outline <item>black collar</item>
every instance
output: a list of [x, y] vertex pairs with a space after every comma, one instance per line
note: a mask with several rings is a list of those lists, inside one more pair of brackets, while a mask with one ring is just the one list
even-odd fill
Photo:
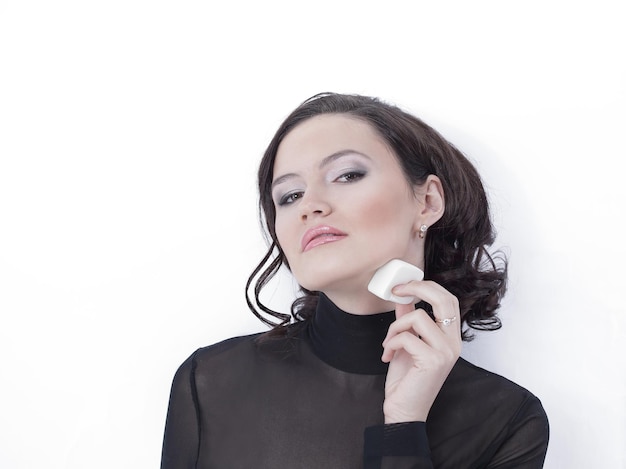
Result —
[[387, 372], [388, 364], [382, 362], [381, 358], [383, 350], [382, 343], [390, 325], [395, 319], [395, 312], [388, 312], [370, 315], [360, 315], [347, 313], [336, 306], [324, 294], [320, 294], [316, 312], [307, 327], [307, 334], [316, 355], [325, 362], [333, 367], [349, 373], [368, 374], [383, 374]]

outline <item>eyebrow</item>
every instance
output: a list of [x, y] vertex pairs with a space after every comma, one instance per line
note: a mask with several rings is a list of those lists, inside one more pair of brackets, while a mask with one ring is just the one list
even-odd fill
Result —
[[[336, 152], [330, 155], [325, 157], [320, 163], [318, 167], [320, 169], [337, 160], [350, 154], [355, 154], [371, 160], [369, 156], [361, 152], [355, 150], [349, 149], [345, 149]], [[283, 175], [282, 175], [274, 180], [271, 185], [272, 190], [278, 185], [290, 179], [298, 176], [298, 173], [288, 173]]]

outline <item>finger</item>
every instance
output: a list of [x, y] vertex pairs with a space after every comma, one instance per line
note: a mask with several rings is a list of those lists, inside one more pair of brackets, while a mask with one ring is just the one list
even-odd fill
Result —
[[[452, 332], [456, 335], [460, 335], [460, 311], [458, 299], [443, 287], [435, 282], [429, 281], [414, 281], [394, 287], [393, 293], [404, 296], [413, 295], [427, 302], [432, 306], [434, 315], [438, 325], [448, 334]], [[454, 321], [447, 325], [443, 325], [446, 318]], [[454, 323], [456, 327], [451, 327]]]
[[404, 304], [396, 303], [395, 311], [396, 319], [400, 318], [406, 314], [411, 312], [415, 310], [415, 306], [411, 303], [407, 304]]
[[390, 326], [383, 344], [384, 347], [389, 339], [396, 335], [407, 331], [417, 336], [430, 346], [439, 349], [449, 347], [448, 343], [450, 339], [443, 332], [432, 320], [423, 308], [407, 314], [393, 322]]
[[390, 338], [385, 344], [383, 353], [381, 358], [383, 362], [390, 362], [393, 358], [396, 352], [400, 350], [404, 350], [415, 360], [418, 356], [421, 361], [425, 361], [433, 354], [433, 350], [424, 342], [413, 334], [405, 331]]

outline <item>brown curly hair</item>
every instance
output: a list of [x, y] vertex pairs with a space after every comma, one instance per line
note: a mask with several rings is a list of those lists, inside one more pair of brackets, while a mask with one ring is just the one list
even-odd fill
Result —
[[[258, 176], [259, 204], [260, 216], [270, 240], [270, 246], [265, 256], [251, 274], [246, 285], [246, 300], [252, 312], [263, 322], [274, 327], [270, 335], [282, 335], [293, 318], [296, 323], [311, 318], [315, 312], [319, 293], [301, 288], [302, 295], [292, 303], [291, 315], [274, 311], [263, 304], [259, 298], [261, 290], [277, 272], [281, 265], [289, 266], [275, 234], [275, 208], [271, 195], [274, 163], [278, 148], [284, 137], [297, 125], [314, 116], [322, 114], [344, 114], [364, 121], [373, 127], [394, 152], [410, 185], [421, 185], [430, 174], [438, 176], [442, 183], [446, 201], [444, 216], [429, 229], [425, 241], [425, 278], [437, 282], [459, 299], [462, 323], [476, 330], [496, 330], [502, 326], [496, 313], [506, 289], [507, 271], [507, 259], [505, 253], [499, 252], [492, 256], [488, 250], [495, 240], [495, 233], [490, 217], [488, 200], [480, 177], [475, 167], [459, 150], [423, 121], [393, 105], [372, 97], [331, 93], [320, 93], [306, 100], [289, 115], [278, 129], [265, 152], [259, 167]], [[471, 340], [473, 336], [466, 327], [463, 333], [464, 340]], [[250, 297], [250, 287], [255, 280], [253, 301]]]

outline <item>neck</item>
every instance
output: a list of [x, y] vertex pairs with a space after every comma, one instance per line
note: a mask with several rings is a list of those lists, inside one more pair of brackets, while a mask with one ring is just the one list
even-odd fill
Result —
[[383, 352], [382, 343], [390, 325], [395, 319], [395, 314], [391, 312], [372, 314], [351, 314], [334, 304], [325, 294], [321, 293], [315, 315], [307, 326], [307, 334], [314, 351], [319, 358], [331, 366], [346, 372], [362, 374], [382, 374], [386, 373], [388, 365], [380, 360]]
[[360, 294], [346, 294], [345, 291], [340, 292], [332, 291], [324, 292], [324, 295], [336, 306], [343, 311], [355, 315], [371, 315], [394, 310], [396, 305], [392, 302], [386, 301], [380, 298], [366, 290]]

